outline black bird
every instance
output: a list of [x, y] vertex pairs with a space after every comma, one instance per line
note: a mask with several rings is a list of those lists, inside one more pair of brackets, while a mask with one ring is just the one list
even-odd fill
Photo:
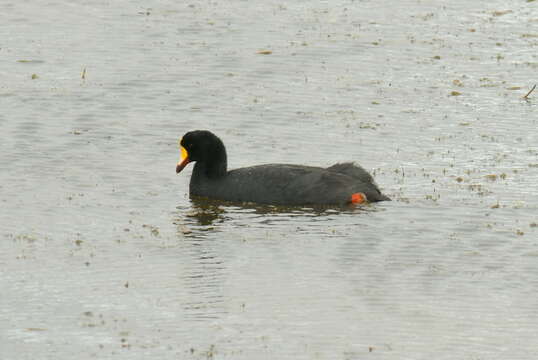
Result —
[[297, 165], [279, 164], [270, 164], [241, 168], [228, 171], [226, 150], [222, 141], [210, 131], [198, 130], [186, 133], [180, 141], [181, 160], [176, 167], [176, 173], [180, 173], [189, 162], [196, 162], [190, 181], [190, 196], [198, 196], [221, 200], [276, 205], [344, 205], [352, 203], [375, 202], [391, 199], [381, 193], [370, 174], [361, 167], [351, 163], [340, 163], [327, 168]]

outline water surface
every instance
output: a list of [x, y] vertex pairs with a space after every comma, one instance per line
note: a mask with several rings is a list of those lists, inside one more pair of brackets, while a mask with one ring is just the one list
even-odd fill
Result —
[[[10, 2], [2, 5], [3, 40], [0, 44], [0, 128], [3, 136], [0, 145], [0, 355], [1, 359], [144, 358], [180, 359], [533, 359], [537, 351], [538, 191], [537, 92], [521, 99], [537, 80], [538, 13], [535, 2], [401, 1], [389, 5], [374, 1], [268, 1], [254, 5], [247, 2], [71, 2], [60, 0], [42, 4]], [[383, 191], [395, 201], [352, 209], [277, 208], [197, 201], [188, 199], [189, 168], [176, 177], [177, 140], [186, 130], [210, 129], [226, 142], [230, 168], [273, 162], [326, 166], [353, 159], [372, 172]]]

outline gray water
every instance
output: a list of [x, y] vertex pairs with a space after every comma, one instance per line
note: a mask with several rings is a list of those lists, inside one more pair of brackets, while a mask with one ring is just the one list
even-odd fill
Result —
[[[243, 1], [56, 1], [45, 2], [5, 2], [0, 5], [0, 289], [0, 359], [534, 359], [538, 350], [538, 227], [538, 140], [536, 108], [538, 92], [522, 98], [538, 80], [538, 1], [268, 1], [254, 3]], [[289, 209], [191, 201], [187, 195], [191, 166], [178, 176], [174, 171], [179, 156], [178, 137], [192, 129], [210, 129], [227, 144], [230, 168], [275, 162], [325, 166], [352, 159], [372, 171], [382, 190], [395, 201], [348, 209]]]

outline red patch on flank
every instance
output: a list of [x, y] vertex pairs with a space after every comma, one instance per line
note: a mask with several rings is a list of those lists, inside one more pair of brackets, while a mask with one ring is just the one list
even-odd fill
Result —
[[355, 193], [351, 195], [351, 203], [355, 204], [359, 204], [363, 203], [367, 201], [365, 194], [361, 193]]

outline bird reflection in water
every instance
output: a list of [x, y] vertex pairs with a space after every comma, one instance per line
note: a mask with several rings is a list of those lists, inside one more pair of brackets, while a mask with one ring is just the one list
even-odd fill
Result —
[[187, 214], [187, 217], [196, 220], [197, 224], [203, 226], [209, 226], [216, 222], [220, 223], [224, 221], [225, 217], [226, 211], [223, 205], [222, 201], [218, 201], [205, 198], [191, 198], [192, 207], [192, 211]]
[[173, 223], [178, 227], [178, 234], [189, 237], [198, 237], [209, 231], [215, 231], [215, 225], [219, 224], [225, 221], [226, 210], [222, 203], [218, 201], [202, 198], [191, 198], [191, 206], [185, 207], [177, 207], [178, 212], [177, 212]]
[[265, 205], [253, 203], [241, 203], [210, 199], [203, 197], [191, 196], [191, 206], [182, 208], [178, 207], [178, 213], [174, 223], [178, 228], [178, 234], [193, 238], [204, 236], [209, 232], [218, 232], [223, 224], [227, 222], [232, 226], [241, 226], [245, 225], [252, 226], [258, 224], [264, 226], [275, 221], [291, 221], [295, 218], [311, 218], [312, 220], [341, 214], [352, 213], [356, 214], [380, 210], [373, 206], [321, 206], [309, 207]]

